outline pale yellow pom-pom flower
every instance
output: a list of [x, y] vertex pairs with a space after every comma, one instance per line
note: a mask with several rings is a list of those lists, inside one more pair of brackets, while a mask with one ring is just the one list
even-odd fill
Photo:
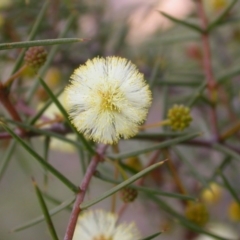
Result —
[[71, 83], [65, 88], [67, 110], [72, 123], [76, 127], [79, 132], [83, 133], [86, 138], [98, 142], [109, 144], [117, 143], [120, 138], [127, 139], [137, 134], [140, 125], [145, 121], [152, 98], [151, 93], [143, 75], [137, 70], [136, 66], [126, 59], [118, 57], [97, 58], [88, 61], [83, 65], [76, 69], [71, 77]]
[[96, 210], [94, 211], [87, 211], [83, 213], [83, 214], [79, 216], [77, 225], [74, 233], [73, 240], [134, 240], [141, 239], [140, 233], [136, 227], [135, 223], [123, 223], [117, 224], [118, 216], [111, 212], [107, 212], [103, 210]]

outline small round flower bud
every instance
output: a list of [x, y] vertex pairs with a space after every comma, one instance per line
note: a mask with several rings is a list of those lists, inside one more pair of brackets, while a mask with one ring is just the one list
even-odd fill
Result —
[[209, 219], [209, 215], [208, 211], [206, 207], [203, 203], [192, 203], [188, 205], [185, 210], [185, 215], [187, 219], [193, 222], [199, 226], [203, 226], [207, 223]]
[[47, 53], [44, 47], [40, 46], [35, 46], [37, 47], [31, 47], [26, 51], [24, 59], [26, 63], [26, 64], [35, 69], [37, 69], [41, 67], [45, 62], [47, 57]]
[[201, 194], [201, 197], [202, 201], [208, 204], [213, 204], [218, 203], [221, 198], [223, 194], [223, 190], [222, 190], [221, 186], [216, 183], [212, 182], [209, 186], [209, 188], [203, 190]]
[[235, 201], [234, 201], [230, 203], [228, 209], [228, 215], [231, 220], [235, 222], [239, 222], [240, 220], [240, 207], [239, 203], [238, 203]]
[[126, 187], [122, 189], [121, 188], [120, 195], [120, 196], [123, 202], [127, 203], [132, 202], [136, 199], [138, 194], [137, 190], [130, 187]]
[[176, 104], [170, 109], [169, 110], [167, 115], [169, 122], [169, 124], [173, 130], [178, 131], [176, 130], [181, 131], [188, 127], [190, 124], [192, 120], [192, 118], [190, 114], [190, 110], [189, 108], [182, 105], [178, 105]]

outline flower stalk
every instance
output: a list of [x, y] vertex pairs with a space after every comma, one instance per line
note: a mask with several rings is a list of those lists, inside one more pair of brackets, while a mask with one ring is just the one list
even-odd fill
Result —
[[[17, 111], [15, 107], [11, 102], [9, 98], [9, 93], [6, 87], [1, 83], [0, 84], [0, 101], [5, 108], [11, 116], [13, 120], [14, 120], [18, 122], [22, 122], [21, 118]], [[20, 127], [19, 128], [23, 134], [24, 130], [24, 129]]]
[[178, 189], [180, 193], [186, 195], [187, 193], [187, 192], [183, 184], [181, 179], [175, 166], [172, 161], [169, 151], [167, 150], [168, 149], [164, 150], [164, 153], [167, 159], [168, 159], [167, 164], [167, 166], [171, 173], [174, 180], [175, 184]]
[[107, 148], [107, 145], [101, 145], [98, 150], [97, 153], [92, 159], [88, 167], [85, 175], [79, 188], [79, 192], [77, 193], [76, 198], [70, 217], [66, 231], [65, 235], [64, 240], [72, 240], [77, 222], [78, 217], [81, 211], [80, 205], [83, 201], [88, 187], [91, 179], [93, 176], [99, 163], [102, 159], [103, 155]]
[[6, 88], [11, 85], [14, 80], [20, 76], [21, 76], [21, 75], [25, 70], [28, 66], [27, 66], [25, 63], [22, 67], [9, 78], [5, 81], [3, 85], [5, 86], [3, 87], [7, 87]]

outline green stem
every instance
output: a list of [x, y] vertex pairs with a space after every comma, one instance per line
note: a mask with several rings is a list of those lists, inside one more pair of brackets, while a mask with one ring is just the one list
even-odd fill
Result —
[[58, 38], [56, 39], [49, 39], [41, 40], [25, 41], [21, 42], [5, 43], [0, 44], [0, 50], [7, 50], [17, 48], [27, 48], [35, 46], [45, 46], [50, 45], [67, 44], [79, 42], [83, 42], [88, 40], [87, 39], [73, 38]]

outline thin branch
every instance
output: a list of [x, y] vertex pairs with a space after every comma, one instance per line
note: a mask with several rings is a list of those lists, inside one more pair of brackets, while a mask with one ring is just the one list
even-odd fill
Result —
[[104, 152], [106, 151], [107, 145], [101, 145], [98, 150], [97, 153], [92, 159], [88, 167], [85, 175], [80, 186], [78, 194], [77, 194], [75, 202], [72, 211], [67, 228], [65, 235], [64, 240], [72, 240], [77, 222], [78, 216], [81, 212], [80, 205], [83, 201], [88, 187], [91, 179], [93, 177], [94, 173], [95, 172], [99, 162], [102, 160]]
[[4, 82], [4, 86], [7, 87], [11, 84], [12, 84], [13, 81], [21, 75], [23, 71], [27, 68], [27, 65], [24, 65], [16, 72], [8, 79]]
[[[46, 131], [50, 133], [56, 133], [60, 134], [65, 135], [68, 133], [70, 133], [73, 131], [69, 128], [66, 128], [63, 124], [57, 123], [56, 123], [49, 128], [40, 128], [41, 130]], [[14, 132], [16, 135], [22, 138], [38, 137], [43, 135], [43, 134], [39, 132], [29, 131], [22, 132], [17, 129]], [[5, 132], [0, 132], [0, 140], [9, 139], [13, 138], [12, 137], [9, 133]]]
[[[8, 91], [5, 86], [1, 83], [0, 84], [0, 103], [2, 103], [2, 104], [11, 116], [13, 120], [18, 122], [22, 122], [21, 118], [17, 111], [15, 107], [11, 102], [9, 98], [9, 94]], [[24, 132], [23, 128], [20, 127], [20, 129], [23, 133]]]
[[[156, 150], [152, 155], [150, 158], [148, 164], [144, 167], [148, 167], [155, 163], [158, 159], [160, 155], [161, 151], [162, 150]], [[146, 176], [143, 176], [142, 179], [141, 177], [137, 183], [138, 186], [142, 186], [144, 185], [144, 181]]]
[[[146, 168], [154, 164], [158, 159], [161, 152], [160, 150], [156, 150], [152, 155], [149, 160], [148, 164], [144, 167]], [[128, 203], [124, 203], [121, 207], [118, 212], [118, 216], [121, 217], [123, 215], [124, 211], [126, 211], [128, 206], [130, 205]], [[146, 175], [144, 176], [137, 181], [136, 184], [138, 186], [143, 186], [144, 184], [144, 182]]]
[[129, 204], [127, 203], [123, 203], [121, 207], [118, 211], [118, 214], [119, 218], [118, 219], [121, 217], [126, 210]]
[[[208, 88], [209, 98], [214, 104], [216, 102], [217, 92], [217, 85], [216, 81], [214, 77], [212, 66], [212, 62], [210, 46], [209, 37], [209, 33], [206, 31], [208, 27], [208, 22], [204, 9], [202, 0], [196, 0], [197, 8], [197, 10], [201, 25], [202, 29], [204, 30], [201, 35], [202, 37], [203, 57], [203, 63], [204, 71], [206, 78]], [[216, 113], [215, 104], [211, 107], [211, 120], [214, 137], [217, 141], [219, 138], [219, 133], [217, 123], [217, 117]]]
[[[215, 140], [199, 139], [192, 139], [194, 140], [190, 140], [179, 143], [182, 145], [186, 145], [198, 147], [209, 148], [209, 149], [213, 148], [214, 143], [215, 144], [219, 142]], [[61, 123], [55, 123], [55, 124], [48, 128], [39, 128], [42, 130], [51, 133], [55, 133], [63, 135], [65, 135], [69, 133], [72, 133], [72, 129], [68, 128]], [[137, 135], [131, 139], [136, 139], [144, 141], [153, 141], [155, 142], [164, 141], [170, 138], [162, 136], [161, 136], [139, 136]], [[16, 135], [22, 138], [26, 138], [37, 137], [42, 136], [42, 133], [39, 132], [29, 131], [22, 132], [17, 129], [14, 132]], [[9, 133], [5, 132], [0, 132], [0, 140], [9, 139], [13, 138], [12, 137]], [[232, 150], [240, 154], [240, 150], [239, 148], [229, 144], [223, 143], [221, 144], [223, 144]]]
[[168, 160], [167, 162], [167, 166], [170, 172], [171, 173], [176, 186], [181, 194], [186, 195], [187, 195], [187, 192], [179, 175], [178, 171], [172, 161], [172, 159], [168, 149], [165, 149], [164, 151], [164, 155], [166, 156]]

